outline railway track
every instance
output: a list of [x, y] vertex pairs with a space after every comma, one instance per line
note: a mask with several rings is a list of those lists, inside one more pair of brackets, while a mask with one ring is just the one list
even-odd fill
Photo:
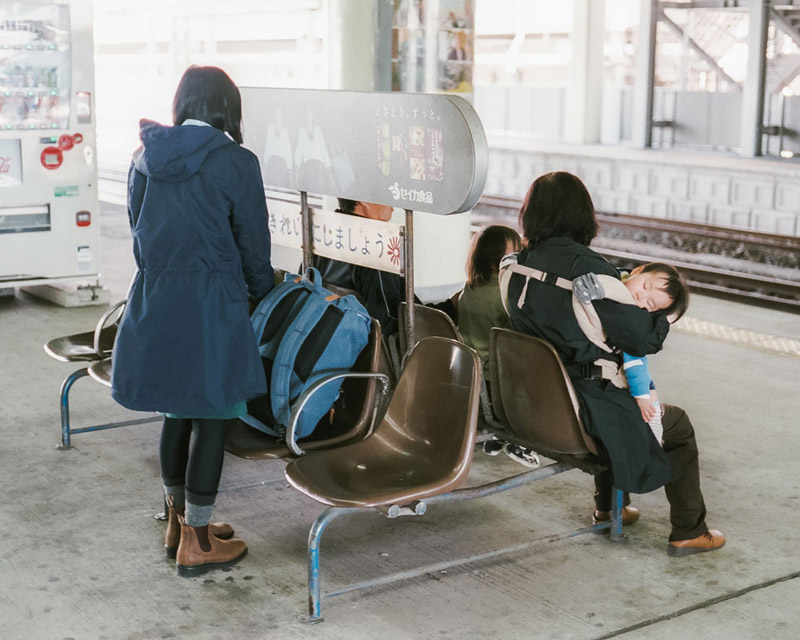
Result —
[[[695, 292], [800, 314], [800, 238], [716, 227], [695, 223], [597, 212], [600, 233], [593, 247], [617, 267], [629, 267], [652, 261], [668, 262], [680, 269]], [[484, 196], [475, 208], [474, 221], [481, 226], [496, 223], [516, 226], [516, 216], [521, 204], [520, 200], [494, 196]]]

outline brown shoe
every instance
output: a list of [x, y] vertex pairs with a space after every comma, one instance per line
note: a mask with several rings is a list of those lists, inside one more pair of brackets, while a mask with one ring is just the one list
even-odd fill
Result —
[[[640, 517], [640, 513], [638, 509], [629, 505], [622, 508], [622, 521], [623, 525], [629, 525], [637, 521]], [[611, 511], [594, 511], [592, 518], [592, 522], [594, 525], [608, 522], [611, 520]]]
[[667, 549], [668, 556], [679, 557], [704, 552], [716, 550], [724, 546], [726, 541], [724, 536], [719, 530], [709, 530], [704, 534], [693, 539], [669, 542]]
[[179, 576], [189, 578], [198, 576], [214, 569], [224, 568], [234, 565], [246, 555], [248, 546], [240, 539], [221, 540], [210, 534], [210, 526], [194, 527], [185, 524], [183, 516], [178, 516], [181, 530], [180, 541], [176, 556], [176, 568]]
[[[167, 526], [164, 545], [166, 557], [175, 560], [180, 540], [180, 525], [178, 519], [178, 513], [173, 504], [172, 497], [167, 497]], [[222, 540], [227, 540], [233, 537], [234, 533], [233, 527], [227, 523], [210, 523], [210, 531], [212, 535]]]

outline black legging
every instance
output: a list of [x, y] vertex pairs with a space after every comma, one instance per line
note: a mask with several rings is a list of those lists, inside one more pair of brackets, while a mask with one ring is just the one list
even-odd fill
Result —
[[223, 464], [225, 439], [227, 421], [210, 419], [182, 419], [165, 417], [160, 440], [160, 460], [162, 479], [165, 486], [185, 485], [188, 502], [204, 506], [213, 505], [218, 489]]

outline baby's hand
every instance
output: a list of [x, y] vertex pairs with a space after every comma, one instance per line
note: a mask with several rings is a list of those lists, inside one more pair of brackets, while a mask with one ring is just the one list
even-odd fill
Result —
[[636, 401], [640, 409], [644, 422], [649, 423], [651, 419], [655, 416], [656, 412], [656, 408], [650, 398], [635, 398]]

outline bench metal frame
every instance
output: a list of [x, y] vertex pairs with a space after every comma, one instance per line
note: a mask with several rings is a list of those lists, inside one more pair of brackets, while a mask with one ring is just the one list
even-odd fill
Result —
[[71, 427], [69, 408], [69, 392], [74, 383], [81, 378], [89, 376], [89, 367], [83, 367], [69, 375], [62, 384], [60, 394], [61, 438], [61, 444], [56, 446], [56, 449], [63, 450], [71, 448], [71, 435], [76, 434], [97, 431], [153, 422], [160, 420], [161, 416], [152, 416], [145, 418], [108, 423], [75, 429]]
[[61, 444], [56, 446], [56, 449], [63, 450], [71, 448], [71, 435], [76, 434], [103, 430], [152, 422], [159, 420], [160, 416], [114, 422], [75, 429], [71, 427], [69, 405], [69, 394], [72, 387], [79, 379], [90, 376], [105, 386], [110, 386], [108, 382], [92, 375], [91, 367], [109, 357], [111, 353], [106, 351], [101, 344], [102, 333], [106, 325], [116, 312], [121, 313], [127, 301], [123, 300], [111, 306], [101, 317], [95, 326], [93, 341], [93, 349], [95, 353], [91, 359], [82, 358], [78, 359], [72, 359], [51, 350], [50, 343], [45, 345], [45, 352], [52, 357], [60, 361], [69, 362], [88, 361], [90, 364], [75, 371], [63, 381], [60, 391], [60, 398]]
[[[612, 494], [612, 516], [610, 521], [558, 534], [550, 535], [527, 542], [469, 556], [399, 572], [344, 586], [326, 593], [322, 593], [320, 570], [320, 551], [322, 535], [329, 523], [342, 516], [377, 511], [389, 518], [404, 516], [420, 516], [425, 514], [429, 505], [486, 497], [531, 483], [579, 467], [565, 462], [555, 462], [546, 466], [513, 476], [474, 487], [460, 489], [414, 502], [408, 505], [394, 505], [372, 509], [362, 508], [329, 507], [315, 520], [309, 532], [307, 557], [308, 571], [308, 615], [300, 617], [302, 621], [308, 623], [322, 622], [322, 599], [399, 581], [446, 569], [525, 550], [539, 544], [561, 540], [588, 533], [609, 530], [612, 542], [626, 542], [628, 537], [622, 532], [622, 513], [623, 491], [615, 489]], [[604, 471], [604, 467], [592, 464], [590, 473]]]

